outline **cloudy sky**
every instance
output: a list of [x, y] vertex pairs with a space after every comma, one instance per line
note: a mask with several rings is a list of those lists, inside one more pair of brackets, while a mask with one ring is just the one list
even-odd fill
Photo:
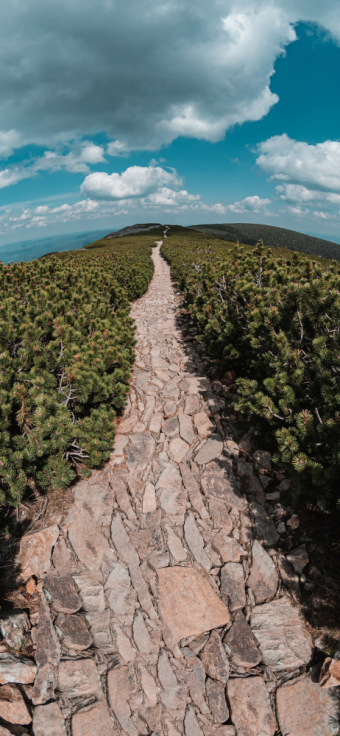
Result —
[[336, 0], [236, 0], [165, 0], [58, 0], [58, 4], [40, 0], [15, 0], [0, 6], [0, 244], [66, 232], [116, 228], [138, 221], [157, 221], [190, 224], [202, 222], [266, 222], [340, 240], [340, 110], [339, 87], [340, 61], [340, 3]]

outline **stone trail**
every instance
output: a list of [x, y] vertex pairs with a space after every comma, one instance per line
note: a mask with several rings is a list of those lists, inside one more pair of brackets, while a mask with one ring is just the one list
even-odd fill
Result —
[[[23, 538], [19, 555], [21, 582], [26, 583], [27, 597], [34, 596], [37, 581], [41, 604], [31, 610], [30, 622], [22, 611], [0, 616], [0, 629], [7, 646], [0, 646], [0, 733], [4, 736], [13, 732], [11, 723], [22, 725], [18, 732], [46, 736], [146, 735], [167, 736], [330, 736], [338, 733], [336, 700], [311, 680], [307, 668], [314, 646], [298, 607], [298, 578], [293, 566], [301, 572], [307, 561], [301, 548], [287, 560], [275, 547], [280, 535], [264, 505], [264, 490], [272, 473], [269, 453], [258, 451], [250, 462], [251, 435], [244, 437], [239, 446], [223, 432], [220, 416], [224, 406], [221, 383], [214, 386], [199, 372], [200, 362], [190, 342], [185, 342], [175, 320], [177, 299], [171, 284], [169, 268], [159, 254], [159, 245], [154, 250], [155, 274], [147, 293], [132, 306], [138, 341], [129, 400], [118, 426], [113, 453], [107, 467], [76, 486], [74, 500], [62, 529], [55, 525]], [[35, 661], [18, 653], [20, 638], [29, 627], [35, 650]]]

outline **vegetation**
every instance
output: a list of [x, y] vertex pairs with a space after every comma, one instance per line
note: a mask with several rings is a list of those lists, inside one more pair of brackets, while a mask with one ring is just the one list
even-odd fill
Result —
[[286, 248], [316, 257], [320, 257], [330, 259], [340, 260], [340, 245], [332, 242], [301, 233], [278, 227], [268, 225], [241, 223], [232, 223], [228, 224], [194, 225], [193, 229], [215, 237], [222, 238], [235, 243], [238, 241], [243, 244], [255, 246], [261, 238], [267, 247], [273, 247]]
[[153, 238], [145, 236], [111, 241], [100, 240], [80, 250], [55, 254], [36, 261], [0, 266], [0, 502], [17, 506], [26, 490], [64, 488], [78, 475], [87, 475], [91, 469], [108, 459], [113, 442], [116, 412], [123, 406], [129, 389], [130, 365], [134, 356], [134, 328], [129, 314], [131, 301], [145, 293], [153, 273], [153, 263], [150, 256]]
[[221, 376], [226, 370], [235, 369], [238, 389], [235, 407], [240, 416], [252, 422], [275, 450], [275, 461], [290, 471], [311, 494], [325, 493], [330, 500], [339, 496], [338, 480], [340, 471], [340, 390], [339, 386], [340, 364], [340, 267], [335, 261], [318, 261], [283, 248], [269, 249], [259, 243], [256, 248], [207, 239], [203, 234], [194, 233], [189, 237], [172, 236], [165, 242], [162, 249], [185, 296], [185, 304], [197, 329], [197, 336], [205, 345], [207, 353], [219, 361]]

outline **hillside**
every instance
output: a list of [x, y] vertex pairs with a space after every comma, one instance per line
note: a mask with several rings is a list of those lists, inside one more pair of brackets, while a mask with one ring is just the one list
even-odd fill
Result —
[[340, 261], [340, 245], [332, 242], [287, 229], [269, 225], [240, 223], [226, 223], [224, 224], [207, 224], [190, 226], [190, 229], [203, 232], [233, 242], [238, 242], [248, 245], [256, 245], [260, 238], [263, 240], [265, 246], [287, 248], [299, 252], [336, 260]]

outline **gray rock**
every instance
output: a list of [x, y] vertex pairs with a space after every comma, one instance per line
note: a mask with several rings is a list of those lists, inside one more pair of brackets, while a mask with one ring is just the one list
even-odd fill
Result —
[[137, 469], [144, 470], [154, 453], [156, 445], [154, 438], [150, 432], [142, 432], [144, 433], [132, 435], [128, 447], [128, 458], [126, 463], [129, 470]]
[[202, 731], [197, 720], [194, 709], [190, 706], [186, 712], [184, 724], [185, 728], [185, 736], [204, 736]]
[[56, 570], [51, 570], [48, 574], [44, 582], [44, 587], [48, 592], [52, 599], [52, 605], [54, 610], [59, 613], [71, 614], [77, 612], [81, 607], [82, 603], [80, 598], [77, 593], [73, 579], [70, 574], [60, 573]]
[[225, 685], [208, 677], [206, 683], [206, 689], [209, 706], [215, 723], [223, 723], [229, 719], [229, 711], [226, 699], [226, 690]]
[[228, 562], [221, 568], [221, 585], [220, 590], [222, 595], [229, 600], [229, 609], [232, 611], [243, 608], [246, 604], [245, 587], [243, 567], [242, 564], [234, 562]]
[[85, 618], [81, 615], [75, 615], [65, 616], [64, 614], [60, 614], [57, 619], [57, 624], [62, 634], [64, 646], [68, 649], [79, 651], [85, 650], [91, 646], [93, 642], [92, 637], [86, 624]]
[[0, 685], [11, 683], [29, 684], [33, 682], [36, 676], [37, 668], [33, 661], [25, 656], [0, 652]]
[[83, 608], [88, 612], [103, 612], [105, 609], [105, 599], [101, 573], [88, 572], [83, 572], [82, 574], [74, 575], [73, 576], [76, 586], [79, 590], [83, 605]]
[[254, 502], [250, 504], [250, 510], [256, 530], [256, 535], [260, 541], [262, 541], [264, 545], [270, 547], [275, 545], [278, 541], [280, 536], [275, 527], [274, 523], [267, 513], [263, 506]]
[[248, 677], [246, 678], [240, 678], [230, 679], [228, 683], [228, 696], [230, 705], [232, 722], [236, 728], [237, 736], [274, 736], [276, 729], [276, 720], [273, 712], [271, 708], [269, 696], [266, 686], [261, 677]]
[[184, 528], [185, 540], [195, 560], [200, 564], [209, 572], [211, 567], [211, 564], [204, 550], [204, 541], [197, 527], [194, 516], [190, 511], [185, 520]]
[[90, 629], [94, 645], [99, 649], [104, 651], [110, 651], [113, 647], [110, 626], [110, 610], [105, 610], [102, 612], [97, 612], [85, 613], [85, 617]]
[[292, 564], [295, 571], [300, 574], [302, 573], [305, 567], [309, 561], [309, 557], [305, 545], [301, 545], [301, 546], [290, 552], [287, 556], [287, 560]]
[[275, 566], [271, 558], [257, 540], [255, 540], [252, 549], [252, 564], [247, 584], [253, 591], [255, 597], [256, 603], [262, 603], [267, 599], [274, 596], [276, 592], [279, 580]]
[[56, 702], [52, 702], [45, 705], [40, 705], [34, 709], [33, 718], [33, 730], [34, 736], [65, 736], [66, 733], [64, 725], [64, 720], [59, 706]]
[[55, 682], [55, 669], [58, 665], [60, 660], [60, 646], [52, 621], [49, 608], [44, 593], [42, 593], [39, 610], [39, 622], [37, 628], [37, 646], [35, 654], [36, 662], [38, 666], [38, 671], [30, 697], [35, 705], [41, 705], [54, 697]]
[[4, 611], [0, 611], [0, 631], [3, 638], [10, 648], [20, 651], [22, 647], [24, 634], [29, 629], [29, 622], [26, 613], [20, 610], [13, 610], [8, 612]]
[[220, 637], [217, 631], [213, 631], [210, 636], [204, 648], [202, 655], [202, 661], [208, 675], [213, 679], [225, 684], [229, 677], [229, 662]]
[[252, 611], [251, 622], [251, 628], [260, 649], [262, 662], [275, 671], [279, 671], [304, 666], [310, 661], [313, 649], [311, 637], [305, 625], [302, 615], [298, 609], [292, 605], [286, 596], [264, 604], [256, 606]]
[[223, 443], [221, 440], [220, 435], [212, 435], [204, 444], [200, 449], [195, 458], [198, 465], [204, 465], [209, 463], [213, 460], [221, 455], [223, 448]]
[[201, 483], [204, 494], [208, 497], [223, 502], [229, 507], [244, 510], [244, 502], [237, 488], [231, 459], [221, 459], [218, 461], [213, 461], [207, 465], [205, 470], [201, 478]]
[[257, 648], [255, 640], [251, 630], [241, 610], [237, 611], [237, 612], [232, 626], [226, 635], [224, 640], [227, 643], [231, 650], [231, 654], [232, 662], [238, 667], [252, 668], [257, 666], [260, 663], [261, 657]]
[[94, 697], [98, 700], [103, 699], [103, 694], [100, 682], [100, 677], [93, 659], [78, 659], [74, 660], [61, 660], [58, 672], [58, 690], [69, 699]]

